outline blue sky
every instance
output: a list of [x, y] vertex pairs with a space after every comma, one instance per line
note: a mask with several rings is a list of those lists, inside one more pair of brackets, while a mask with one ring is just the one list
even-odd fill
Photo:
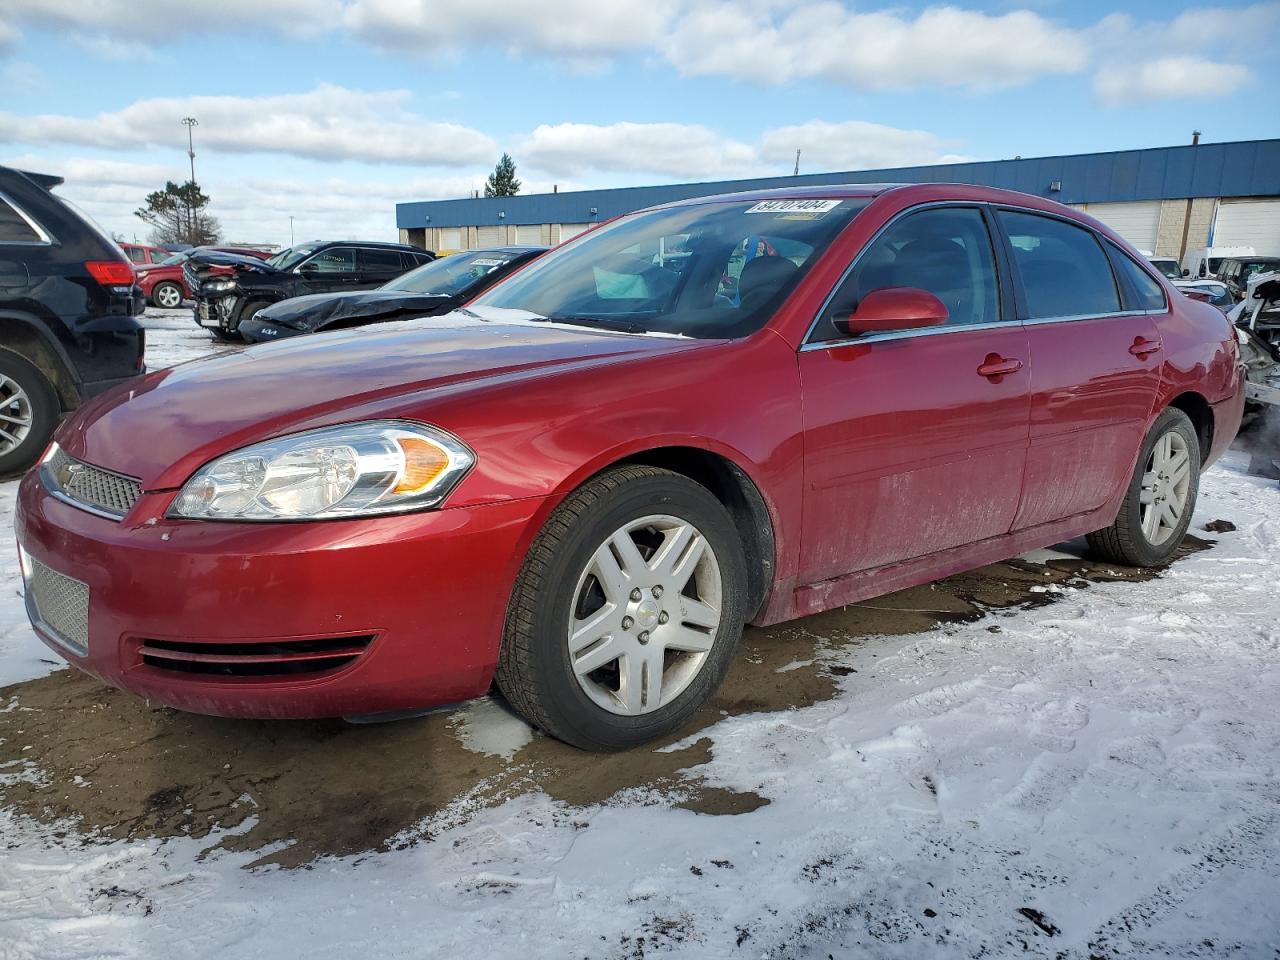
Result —
[[466, 195], [480, 185], [503, 149], [514, 154], [527, 191], [715, 179], [789, 172], [798, 147], [803, 172], [1146, 147], [1186, 142], [1194, 128], [1211, 141], [1277, 136], [1275, 37], [1280, 33], [1280, 1], [1203, 7], [1179, 2], [1113, 4], [1048, 0], [940, 4], [773, 0], [547, 0], [480, 4], [466, 0], [219, 0], [205, 16], [159, 0], [0, 0], [0, 161], [64, 174], [67, 193], [114, 232], [145, 238], [145, 227], [131, 215], [149, 189], [186, 176], [184, 115], [196, 115], [197, 173], [230, 240], [288, 242], [292, 214], [298, 240], [320, 236], [391, 238], [395, 201]]

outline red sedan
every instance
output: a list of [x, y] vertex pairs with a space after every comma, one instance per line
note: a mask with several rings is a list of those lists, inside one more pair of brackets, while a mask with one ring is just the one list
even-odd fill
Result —
[[622, 217], [555, 249], [451, 316], [284, 342], [161, 371], [88, 405], [65, 422], [40, 466], [22, 481], [16, 522], [32, 623], [51, 648], [103, 680], [180, 709], [232, 716], [303, 717], [393, 714], [481, 696], [495, 683], [520, 713], [555, 736], [589, 749], [621, 749], [676, 730], [717, 687], [745, 623], [768, 624], [828, 609], [1086, 534], [1096, 553], [1120, 564], [1167, 562], [1188, 529], [1202, 471], [1236, 435], [1244, 397], [1235, 337], [1221, 312], [1183, 297], [1119, 236], [1086, 215], [1037, 197], [962, 185], [821, 187], [690, 200]]
[[[184, 278], [182, 266], [188, 257], [188, 253], [170, 254], [166, 260], [150, 265], [140, 265], [135, 268], [137, 282], [150, 305], [173, 310], [180, 306], [183, 300], [190, 299], [192, 295]], [[221, 247], [205, 247], [200, 249], [249, 255], [265, 260], [273, 256], [272, 252], [249, 248]]]

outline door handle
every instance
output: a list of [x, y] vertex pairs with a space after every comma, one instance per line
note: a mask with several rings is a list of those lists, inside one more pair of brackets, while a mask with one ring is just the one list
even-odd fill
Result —
[[1157, 341], [1147, 339], [1140, 336], [1135, 338], [1134, 342], [1129, 348], [1130, 354], [1141, 359], [1145, 359], [1161, 349], [1161, 344]]
[[996, 353], [989, 353], [976, 371], [979, 375], [987, 378], [994, 383], [999, 383], [1005, 375], [1013, 374], [1022, 369], [1023, 365], [1021, 360], [1010, 358], [1005, 358]]

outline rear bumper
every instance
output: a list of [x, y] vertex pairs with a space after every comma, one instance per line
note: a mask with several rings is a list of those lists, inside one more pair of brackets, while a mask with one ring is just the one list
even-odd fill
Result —
[[1246, 383], [1243, 364], [1237, 367], [1237, 379], [1236, 388], [1230, 396], [1212, 405], [1214, 424], [1213, 438], [1208, 455], [1204, 459], [1202, 466], [1207, 466], [1217, 460], [1230, 446], [1239, 432], [1246, 402]]
[[[539, 499], [365, 520], [283, 524], [225, 523], [167, 520], [162, 515], [173, 494], [144, 494], [121, 523], [99, 517], [53, 498], [33, 472], [21, 484], [14, 528], [28, 559], [87, 585], [87, 653], [81, 657], [33, 614], [35, 630], [61, 657], [103, 681], [156, 702], [194, 712], [224, 716], [287, 718], [363, 715], [416, 709], [481, 696], [491, 683], [509, 593], [519, 566], [520, 548]], [[144, 660], [144, 640], [195, 651], [270, 649], [355, 636], [367, 639], [362, 653], [337, 668], [279, 675], [186, 672]]]

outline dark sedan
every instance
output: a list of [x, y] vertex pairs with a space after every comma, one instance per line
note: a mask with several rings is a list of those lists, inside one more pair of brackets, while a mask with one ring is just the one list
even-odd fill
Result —
[[513, 246], [464, 252], [426, 264], [395, 279], [374, 290], [310, 295], [291, 298], [269, 306], [241, 322], [238, 332], [249, 342], [266, 342], [299, 335], [399, 319], [440, 315], [451, 311], [489, 288], [545, 251], [546, 247]]

